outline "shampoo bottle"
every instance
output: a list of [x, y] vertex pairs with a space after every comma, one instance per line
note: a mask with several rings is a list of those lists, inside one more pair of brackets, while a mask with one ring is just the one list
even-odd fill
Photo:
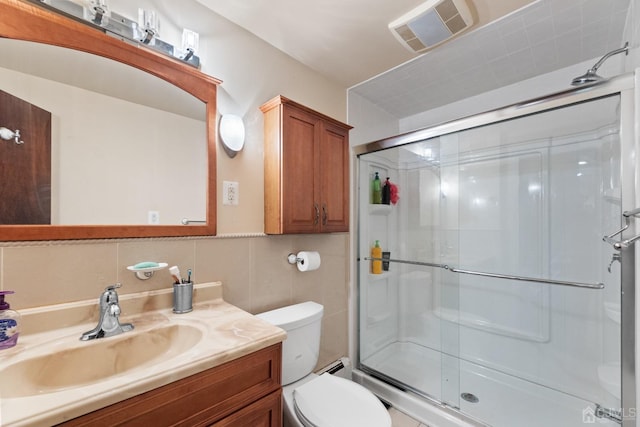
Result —
[[10, 348], [16, 345], [18, 340], [20, 323], [20, 314], [16, 311], [10, 309], [10, 305], [5, 300], [5, 295], [15, 293], [12, 291], [0, 291], [0, 350]]
[[375, 246], [371, 250], [371, 258], [373, 258], [372, 263], [372, 274], [382, 274], [383, 269], [382, 268], [382, 249], [379, 244], [379, 240], [375, 240]]
[[373, 180], [372, 186], [373, 190], [372, 197], [372, 203], [375, 204], [381, 204], [382, 202], [382, 184], [377, 171]]
[[388, 176], [382, 188], [382, 197], [381, 195], [382, 200], [381, 203], [389, 205], [390, 204], [391, 196], [391, 184], [389, 178]]

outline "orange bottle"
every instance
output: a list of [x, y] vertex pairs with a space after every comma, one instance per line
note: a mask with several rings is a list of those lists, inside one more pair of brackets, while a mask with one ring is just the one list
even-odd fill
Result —
[[372, 263], [372, 274], [382, 274], [383, 270], [382, 265], [382, 249], [379, 244], [379, 240], [375, 240], [375, 246], [371, 250], [371, 258], [373, 258]]

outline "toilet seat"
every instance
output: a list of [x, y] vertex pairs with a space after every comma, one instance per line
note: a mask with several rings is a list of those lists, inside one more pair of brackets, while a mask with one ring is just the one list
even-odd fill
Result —
[[349, 380], [325, 373], [293, 390], [294, 409], [300, 421], [308, 427], [391, 427], [391, 419], [383, 404], [368, 390], [360, 385]]

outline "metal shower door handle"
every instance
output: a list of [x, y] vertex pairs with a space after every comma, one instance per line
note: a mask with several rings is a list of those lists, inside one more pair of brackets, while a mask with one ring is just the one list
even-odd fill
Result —
[[621, 229], [617, 231], [612, 234], [603, 236], [603, 241], [604, 241], [612, 245], [614, 249], [619, 250], [629, 247], [631, 245], [640, 238], [640, 235], [637, 235], [629, 239], [618, 241], [614, 239], [615, 236], [620, 234], [626, 230], [627, 230], [630, 225], [630, 218], [635, 217], [640, 214], [640, 208], [637, 208], [630, 211], [626, 211], [622, 214], [625, 220], [625, 225]]

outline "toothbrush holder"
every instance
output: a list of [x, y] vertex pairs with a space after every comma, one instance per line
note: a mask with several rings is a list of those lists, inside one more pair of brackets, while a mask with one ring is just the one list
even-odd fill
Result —
[[173, 286], [173, 299], [174, 305], [173, 312], [178, 314], [191, 312], [193, 309], [192, 305], [193, 295], [193, 282], [187, 282], [183, 283], [175, 283]]

